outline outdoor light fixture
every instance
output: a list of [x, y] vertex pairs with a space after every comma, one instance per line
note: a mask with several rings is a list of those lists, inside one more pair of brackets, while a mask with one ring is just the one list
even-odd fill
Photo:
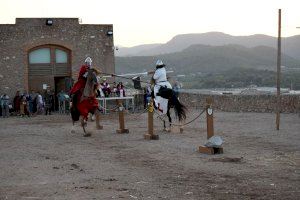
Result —
[[47, 19], [46, 22], [47, 27], [48, 26], [52, 26], [53, 22], [53, 20], [51, 19]]
[[113, 35], [113, 31], [112, 30], [108, 30], [107, 32], [107, 36], [112, 36]]

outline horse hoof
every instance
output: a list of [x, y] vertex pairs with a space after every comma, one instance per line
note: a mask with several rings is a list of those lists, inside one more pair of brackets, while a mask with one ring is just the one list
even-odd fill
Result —
[[82, 136], [86, 137], [90, 137], [91, 135], [91, 133], [86, 133]]
[[75, 133], [75, 130], [71, 130], [71, 133]]
[[163, 131], [166, 132], [171, 132], [171, 129], [169, 128], [164, 128]]
[[102, 130], [103, 128], [103, 126], [101, 125], [97, 126], [96, 127], [97, 130]]

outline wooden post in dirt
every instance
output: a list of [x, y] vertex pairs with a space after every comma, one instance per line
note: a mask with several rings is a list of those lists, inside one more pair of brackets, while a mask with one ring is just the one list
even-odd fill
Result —
[[280, 121], [281, 103], [280, 89], [280, 85], [281, 67], [281, 9], [279, 9], [278, 12], [278, 41], [277, 58], [277, 100], [276, 117], [276, 129], [279, 130]]
[[98, 130], [102, 130], [103, 128], [102, 124], [101, 126], [100, 123], [100, 114], [99, 112], [96, 116], [96, 127]]
[[159, 136], [155, 134], [154, 133], [154, 125], [153, 118], [154, 112], [153, 99], [151, 99], [148, 107], [148, 133], [144, 135], [144, 138], [147, 140], [158, 140], [159, 138]]
[[214, 136], [214, 132], [213, 119], [213, 108], [212, 110], [213, 99], [211, 97], [207, 97], [209, 98], [206, 98], [206, 113], [207, 129], [207, 139], [208, 139], [213, 136]]
[[[206, 100], [206, 113], [207, 131], [207, 139], [208, 139], [215, 135], [214, 134], [213, 116], [213, 109], [212, 104], [213, 106], [213, 101], [212, 97], [208, 97]], [[199, 146], [199, 152], [207, 154], [219, 154], [223, 153], [223, 148], [221, 147], [215, 148], [217, 147], [213, 147]]]
[[125, 133], [129, 133], [129, 130], [125, 128], [124, 113], [124, 108], [122, 104], [122, 101], [121, 100], [117, 100], [117, 103], [119, 107], [119, 123], [120, 129], [116, 130], [117, 133], [121, 134]]

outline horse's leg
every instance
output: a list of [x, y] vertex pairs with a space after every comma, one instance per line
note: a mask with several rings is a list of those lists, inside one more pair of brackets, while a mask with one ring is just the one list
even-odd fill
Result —
[[72, 124], [71, 133], [75, 133], [75, 122], [76, 121], [72, 120]]
[[171, 119], [170, 111], [170, 107], [168, 103], [168, 105], [167, 115], [169, 122], [169, 126], [167, 130], [169, 133], [171, 131], [172, 117]]
[[85, 117], [81, 117], [81, 125], [83, 129], [84, 133], [85, 134], [82, 136], [87, 137], [91, 136], [91, 133], [86, 131], [87, 123], [86, 119], [83, 118]]
[[104, 126], [100, 125], [100, 110], [98, 108], [95, 110], [95, 114], [94, 112], [95, 116], [96, 128], [99, 130], [103, 129], [103, 127]]
[[166, 127], [166, 123], [164, 119], [163, 124], [164, 128], [163, 131], [167, 131]]

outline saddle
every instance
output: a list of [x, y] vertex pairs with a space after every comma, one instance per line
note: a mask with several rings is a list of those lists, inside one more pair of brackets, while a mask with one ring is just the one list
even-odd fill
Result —
[[172, 98], [173, 94], [173, 90], [169, 88], [168, 88], [165, 86], [161, 86], [157, 94], [157, 96], [161, 96], [163, 98], [168, 99]]

